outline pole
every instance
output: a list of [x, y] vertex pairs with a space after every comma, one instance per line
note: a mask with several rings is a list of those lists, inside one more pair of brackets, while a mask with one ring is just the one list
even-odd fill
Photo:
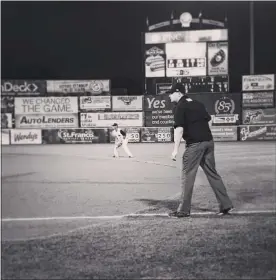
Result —
[[254, 75], [254, 60], [255, 62], [254, 55], [254, 1], [250, 1], [250, 75]]

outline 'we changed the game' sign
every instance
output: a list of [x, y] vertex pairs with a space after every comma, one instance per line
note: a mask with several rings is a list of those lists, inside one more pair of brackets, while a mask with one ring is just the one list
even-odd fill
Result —
[[23, 98], [15, 98], [14, 105], [15, 103], [15, 114], [25, 114], [23, 115], [30, 114], [59, 114], [78, 113], [78, 98], [76, 97], [29, 97]]

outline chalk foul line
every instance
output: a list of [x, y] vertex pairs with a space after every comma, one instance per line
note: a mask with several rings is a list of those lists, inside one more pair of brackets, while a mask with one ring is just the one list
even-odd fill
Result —
[[[137, 214], [133, 213], [133, 214], [120, 215], [106, 216], [75, 216], [69, 217], [71, 216], [57, 217], [43, 217], [21, 218], [4, 218], [0, 221], [5, 222], [18, 222], [37, 221], [70, 220], [97, 220], [116, 219], [131, 218], [154, 217], [168, 217], [168, 213], [153, 213]], [[242, 210], [238, 211], [239, 210], [231, 212], [231, 216], [243, 215], [264, 214], [276, 214], [276, 210]], [[191, 218], [194, 216], [200, 217], [209, 216], [215, 216], [217, 212], [192, 212], [191, 214]]]
[[177, 166], [170, 164], [163, 163], [155, 161], [144, 160], [140, 160], [134, 159], [132, 161], [134, 162], [143, 163], [156, 165], [169, 167], [173, 168], [177, 168]]

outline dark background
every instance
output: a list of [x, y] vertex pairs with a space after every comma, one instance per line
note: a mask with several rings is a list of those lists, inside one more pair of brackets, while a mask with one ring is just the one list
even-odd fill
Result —
[[[126, 87], [129, 93], [142, 94], [143, 70], [141, 44], [141, 33], [146, 31], [146, 17], [148, 16], [151, 24], [169, 19], [173, 9], [177, 19], [182, 12], [190, 12], [196, 19], [201, 9], [204, 18], [223, 21], [226, 14], [228, 18], [230, 58], [230, 83], [232, 92], [241, 91], [241, 76], [249, 73], [249, 2], [150, 2], [29, 2], [5, 2], [1, 3], [1, 35], [2, 39], [1, 58], [2, 79], [90, 79], [107, 78], [111, 79], [112, 87]], [[276, 72], [276, 19], [275, 14], [276, 2], [254, 2], [255, 10], [255, 74], [267, 74]]]

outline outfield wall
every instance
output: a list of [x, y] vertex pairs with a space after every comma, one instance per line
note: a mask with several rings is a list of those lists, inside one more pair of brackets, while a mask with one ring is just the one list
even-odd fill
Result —
[[[37, 80], [1, 80], [2, 93], [1, 98], [1, 145], [36, 144], [44, 144], [113, 143], [114, 139], [111, 135], [111, 125], [115, 122], [126, 131], [131, 143], [169, 143], [174, 141], [173, 119], [174, 105], [169, 101], [169, 95], [110, 96], [110, 80], [47, 81]], [[245, 76], [243, 80], [243, 93], [205, 93], [191, 94], [190, 97], [203, 103], [212, 118], [212, 131], [215, 141], [276, 141], [276, 112], [274, 87], [267, 90], [266, 86], [260, 90], [256, 90], [250, 83], [252, 78], [254, 85], [258, 84], [255, 77]], [[264, 84], [261, 79], [259, 87]]]

